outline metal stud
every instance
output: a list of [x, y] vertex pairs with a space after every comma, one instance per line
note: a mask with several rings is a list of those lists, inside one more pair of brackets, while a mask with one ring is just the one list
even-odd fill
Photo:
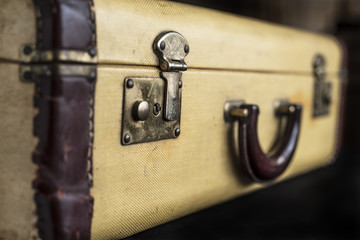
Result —
[[177, 138], [180, 134], [180, 130], [181, 129], [177, 128], [175, 130], [175, 135]]
[[132, 79], [128, 79], [126, 84], [127, 88], [133, 88], [134, 84], [133, 80]]
[[91, 57], [97, 56], [96, 55], [97, 53], [96, 48], [90, 48], [88, 52]]
[[26, 45], [23, 49], [23, 53], [26, 55], [30, 55], [32, 52], [32, 47], [27, 45], [27, 47]]
[[23, 78], [27, 80], [31, 79], [32, 74], [31, 71], [25, 71], [23, 74]]
[[89, 79], [92, 81], [96, 79], [96, 72], [95, 71], [91, 71], [89, 75]]
[[184, 49], [185, 53], [188, 53], [189, 51], [189, 45], [185, 45]]
[[124, 138], [124, 142], [127, 143], [129, 143], [131, 139], [129, 134], [125, 134]]
[[166, 46], [164, 41], [163, 40], [160, 44], [160, 49], [163, 50], [165, 49], [165, 45]]
[[182, 84], [182, 80], [179, 80], [179, 88], [182, 88], [183, 82]]

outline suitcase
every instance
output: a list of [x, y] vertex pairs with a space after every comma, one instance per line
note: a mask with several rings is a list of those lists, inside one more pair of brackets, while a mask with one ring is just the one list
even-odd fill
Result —
[[342, 50], [337, 40], [332, 37], [298, 30], [192, 6], [164, 1], [98, 0], [31, 0], [18, 1], [2, 0], [0, 11], [0, 77], [1, 151], [0, 170], [0, 239], [119, 239], [250, 192], [332, 163], [338, 153], [341, 136], [341, 121], [344, 90], [342, 72]]

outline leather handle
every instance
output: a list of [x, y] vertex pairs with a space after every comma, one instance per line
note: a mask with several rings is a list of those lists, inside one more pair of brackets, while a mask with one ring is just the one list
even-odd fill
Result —
[[285, 106], [281, 106], [281, 114], [287, 117], [287, 121], [284, 132], [277, 143], [269, 154], [265, 154], [262, 150], [258, 139], [257, 128], [259, 109], [257, 105], [244, 104], [237, 110], [242, 110], [242, 114], [237, 114], [236, 116], [239, 122], [239, 134], [238, 132], [239, 142], [240, 158], [245, 164], [247, 170], [251, 178], [256, 182], [264, 182], [272, 180], [276, 178], [284, 172], [291, 160], [296, 148], [300, 130], [300, 125], [302, 106], [298, 104], [289, 104]]

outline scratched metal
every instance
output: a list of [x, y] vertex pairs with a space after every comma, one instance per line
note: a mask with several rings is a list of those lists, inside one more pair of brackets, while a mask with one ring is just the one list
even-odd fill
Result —
[[[180, 117], [174, 121], [167, 121], [164, 117], [164, 113], [165, 81], [161, 78], [149, 78], [129, 77], [124, 80], [124, 94], [123, 111], [122, 115], [123, 119], [122, 123], [121, 142], [123, 145], [127, 145], [161, 140], [166, 139], [177, 138], [175, 135], [175, 129], [180, 127]], [[144, 121], [138, 121], [133, 115], [133, 106], [138, 101], [147, 101], [150, 107], [150, 116]], [[160, 104], [161, 108], [160, 113], [156, 114], [153, 111], [155, 104]], [[132, 79], [135, 85], [131, 88], [127, 88], [126, 83], [128, 79]], [[130, 134], [130, 141], [126, 143], [123, 141], [126, 134]], [[179, 89], [180, 95], [181, 96], [181, 89]], [[181, 103], [181, 98], [179, 100]]]

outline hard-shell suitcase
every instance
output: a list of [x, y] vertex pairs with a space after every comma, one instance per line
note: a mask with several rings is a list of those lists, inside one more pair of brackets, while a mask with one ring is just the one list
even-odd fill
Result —
[[213, 205], [329, 164], [333, 161], [338, 149], [341, 130], [341, 106], [343, 95], [341, 71], [342, 52], [339, 44], [333, 37], [311, 33], [201, 8], [164, 1], [100, 0], [34, 0], [18, 1], [2, 0], [0, 10], [0, 114], [1, 150], [0, 169], [0, 239], [26, 239], [40, 237], [44, 239], [116, 239], [125, 237]]

